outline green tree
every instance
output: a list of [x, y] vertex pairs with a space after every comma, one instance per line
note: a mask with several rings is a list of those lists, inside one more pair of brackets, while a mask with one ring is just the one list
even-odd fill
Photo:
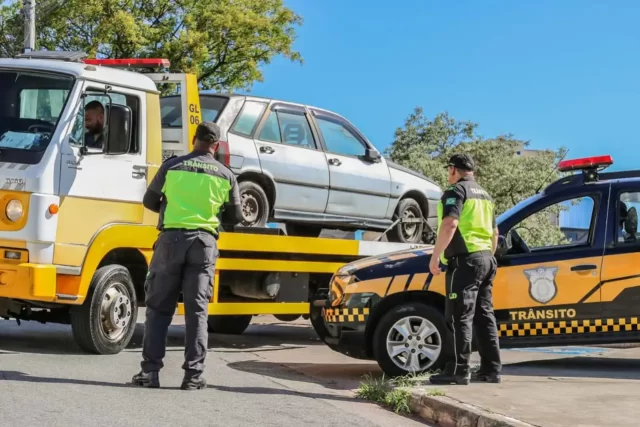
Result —
[[[140, 58], [163, 57], [172, 61], [169, 71], [195, 73], [202, 88], [221, 90], [249, 89], [254, 82], [264, 80], [260, 67], [270, 62], [274, 56], [281, 56], [302, 64], [302, 56], [292, 48], [296, 37], [295, 26], [302, 24], [302, 18], [283, 5], [282, 0], [38, 0], [36, 12], [37, 22], [37, 49], [83, 51], [91, 57], [106, 58]], [[10, 0], [0, 7], [0, 27], [6, 39], [0, 42], [0, 55], [13, 56], [22, 51], [24, 43], [21, 9], [22, 1]]]
[[[494, 197], [496, 204], [496, 213], [499, 215], [520, 201], [535, 194], [540, 186], [548, 184], [559, 177], [559, 173], [554, 170], [556, 162], [564, 155], [564, 149], [539, 151], [529, 156], [518, 156], [517, 152], [526, 149], [530, 142], [516, 139], [510, 134], [489, 138], [485, 138], [477, 134], [478, 124], [470, 121], [460, 121], [453, 118], [446, 112], [440, 113], [432, 119], [426, 118], [421, 108], [417, 108], [407, 118], [403, 127], [396, 130], [394, 142], [387, 149], [385, 153], [392, 160], [402, 165], [422, 173], [435, 181], [443, 188], [448, 187], [446, 165], [450, 156], [455, 153], [469, 153], [477, 164], [476, 179]], [[564, 241], [564, 235], [551, 220], [564, 207], [554, 206], [541, 213], [533, 215], [518, 226], [518, 232], [530, 246], [540, 246], [546, 244], [558, 244]]]

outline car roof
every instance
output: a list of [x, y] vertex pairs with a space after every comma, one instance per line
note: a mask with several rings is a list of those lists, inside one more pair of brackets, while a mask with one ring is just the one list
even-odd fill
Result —
[[569, 189], [574, 189], [586, 186], [595, 187], [606, 186], [612, 184], [627, 184], [631, 183], [640, 185], [640, 170], [625, 170], [627, 171], [604, 172], [597, 173], [597, 180], [590, 182], [585, 182], [585, 173], [579, 173], [563, 177], [549, 185], [544, 189], [545, 194], [549, 195]]

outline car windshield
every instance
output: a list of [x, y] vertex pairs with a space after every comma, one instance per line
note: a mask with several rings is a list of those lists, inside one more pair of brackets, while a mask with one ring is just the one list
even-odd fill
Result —
[[[180, 96], [171, 95], [161, 98], [161, 122], [163, 128], [182, 128], [182, 109]], [[228, 97], [218, 96], [200, 96], [200, 108], [203, 121], [209, 121], [216, 122], [228, 101]]]
[[0, 152], [4, 149], [41, 152], [46, 149], [56, 128], [60, 114], [64, 109], [70, 92], [74, 83], [74, 79], [68, 76], [30, 71], [0, 70], [0, 91], [3, 95], [3, 101], [0, 101]]
[[505, 220], [510, 217], [515, 213], [528, 206], [544, 196], [540, 193], [535, 195], [521, 201], [497, 217], [496, 221], [498, 226]]

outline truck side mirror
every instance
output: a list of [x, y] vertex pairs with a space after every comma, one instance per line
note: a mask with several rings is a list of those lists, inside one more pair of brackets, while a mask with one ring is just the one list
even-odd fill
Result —
[[381, 158], [381, 154], [377, 151], [373, 149], [369, 148], [366, 148], [364, 158], [369, 161], [374, 162], [379, 162]]
[[109, 154], [125, 154], [130, 151], [132, 118], [132, 114], [131, 109], [127, 106], [116, 104], [112, 104], [108, 107], [107, 132], [107, 138], [104, 153]]

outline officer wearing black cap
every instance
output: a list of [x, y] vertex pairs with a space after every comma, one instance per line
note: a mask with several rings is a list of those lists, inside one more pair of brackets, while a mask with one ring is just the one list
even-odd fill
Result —
[[181, 388], [187, 390], [201, 389], [207, 386], [202, 374], [208, 346], [207, 322], [209, 301], [212, 295], [214, 267], [218, 255], [217, 242], [220, 210], [225, 208], [221, 219], [235, 225], [242, 219], [241, 202], [237, 182], [233, 172], [213, 158], [220, 139], [220, 129], [214, 122], [203, 122], [196, 128], [193, 151], [187, 155], [170, 158], [162, 164], [149, 186], [143, 200], [145, 208], [159, 213], [159, 236], [154, 246], [154, 250], [145, 284], [146, 317], [142, 356], [141, 371], [132, 378], [133, 385], [156, 388], [160, 386], [158, 373], [162, 367], [166, 349], [166, 337], [181, 291], [184, 299], [186, 328], [184, 377]]
[[[448, 326], [452, 333], [448, 350], [452, 356], [442, 373], [430, 377], [430, 382], [436, 384], [469, 384], [470, 380], [500, 382], [501, 363], [495, 315], [493, 310], [492, 287], [497, 267], [494, 255], [498, 237], [492, 197], [474, 180], [475, 164], [470, 155], [458, 154], [451, 157], [447, 165], [450, 186], [444, 193], [438, 205], [438, 234], [430, 263], [430, 272], [435, 275], [441, 274], [441, 263], [446, 266], [446, 302], [445, 315]], [[469, 365], [471, 352], [472, 327], [475, 323], [477, 334], [477, 345], [481, 360], [480, 370], [472, 376]]]

